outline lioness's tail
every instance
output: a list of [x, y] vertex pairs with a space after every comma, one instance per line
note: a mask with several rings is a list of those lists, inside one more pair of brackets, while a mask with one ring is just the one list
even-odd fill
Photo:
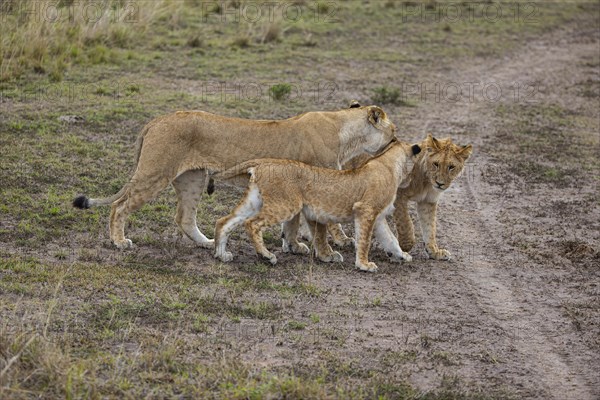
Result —
[[[129, 184], [125, 184], [118, 193], [112, 196], [105, 198], [92, 199], [84, 195], [79, 196], [74, 199], [72, 205], [77, 208], [83, 209], [87, 209], [91, 207], [98, 206], [107, 205], [112, 203], [124, 195], [128, 189]], [[134, 172], [137, 167], [139, 160], [144, 138], [146, 134], [150, 127], [149, 125], [146, 125], [140, 133], [136, 141], [136, 150], [134, 160]]]

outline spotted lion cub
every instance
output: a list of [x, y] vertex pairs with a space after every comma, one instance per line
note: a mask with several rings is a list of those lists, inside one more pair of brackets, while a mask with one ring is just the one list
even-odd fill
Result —
[[[396, 260], [411, 261], [411, 256], [402, 250], [387, 223], [386, 216], [392, 212], [397, 188], [408, 186], [414, 158], [422, 149], [417, 145], [411, 145], [394, 140], [382, 153], [357, 169], [341, 171], [311, 166], [297, 161], [269, 159], [249, 161], [215, 175], [221, 179], [231, 179], [244, 174], [250, 174], [250, 183], [245, 196], [233, 212], [217, 221], [215, 231], [215, 257], [226, 262], [232, 260], [233, 255], [225, 249], [231, 231], [243, 222], [258, 254], [273, 263], [277, 262], [276, 256], [266, 249], [262, 236], [263, 229], [292, 219], [301, 212], [305, 216], [316, 243], [315, 255], [322, 261], [343, 261], [342, 256], [330, 248], [325, 239], [327, 223], [355, 221], [356, 259], [355, 264], [360, 270], [373, 272], [377, 270], [377, 265], [367, 259], [373, 233], [386, 252]], [[290, 233], [283, 230], [284, 237]]]

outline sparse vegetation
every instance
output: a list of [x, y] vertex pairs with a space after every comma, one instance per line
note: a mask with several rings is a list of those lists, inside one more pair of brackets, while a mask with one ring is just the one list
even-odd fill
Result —
[[414, 105], [412, 102], [405, 98], [400, 89], [383, 87], [378, 87], [373, 90], [372, 100], [374, 104], [388, 105], [396, 105], [408, 107], [413, 107]]
[[291, 91], [292, 88], [290, 84], [284, 83], [280, 83], [282, 84], [277, 84], [269, 88], [269, 92], [271, 96], [274, 100], [282, 100], [286, 98], [290, 95]]

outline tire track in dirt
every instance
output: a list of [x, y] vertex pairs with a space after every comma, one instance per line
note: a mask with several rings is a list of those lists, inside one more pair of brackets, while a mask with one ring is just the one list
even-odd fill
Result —
[[[474, 244], [473, 262], [463, 261], [457, 266], [466, 283], [466, 289], [475, 292], [477, 304], [482, 310], [482, 318], [487, 319], [489, 324], [496, 324], [508, 335], [515, 339], [510, 342], [516, 351], [514, 355], [507, 354], [511, 361], [520, 365], [531, 376], [511, 379], [526, 387], [527, 396], [561, 399], [593, 399], [600, 395], [597, 376], [592, 365], [586, 365], [586, 355], [581, 355], [579, 350], [568, 351], [564, 348], [569, 342], [567, 332], [568, 320], [562, 315], [556, 301], [549, 292], [540, 297], [527, 292], [540, 289], [525, 287], [524, 293], [518, 277], [527, 261], [523, 255], [502, 240], [502, 232], [510, 229], [493, 218], [509, 199], [499, 197], [479, 175], [479, 171], [457, 181], [455, 207], [468, 211], [460, 227], [453, 231], [453, 239], [463, 246]], [[572, 83], [570, 75], [582, 57], [598, 51], [597, 32], [591, 36], [567, 26], [526, 45], [509, 59], [497, 60], [488, 65], [480, 64], [449, 76], [438, 76], [439, 82], [496, 82], [507, 94], [514, 90], [513, 82], [534, 82], [544, 88], [540, 100], [562, 103], [570, 99], [561, 96], [558, 86]], [[434, 132], [439, 136], [452, 132], [457, 126], [467, 126], [479, 134], [475, 137], [456, 137], [459, 144], [472, 141], [475, 147], [475, 165], [480, 167], [492, 165], [488, 156], [483, 153], [483, 145], [493, 143], [497, 129], [494, 124], [493, 111], [497, 105], [479, 97], [472, 102], [444, 103], [428, 103], [421, 106], [412, 118], [418, 124], [425, 125], [414, 129], [420, 132]], [[535, 274], [535, 270], [529, 269], [526, 273]]]

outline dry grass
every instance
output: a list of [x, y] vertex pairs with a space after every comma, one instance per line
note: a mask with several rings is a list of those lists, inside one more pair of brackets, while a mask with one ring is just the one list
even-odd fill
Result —
[[171, 22], [176, 21], [180, 14], [177, 1], [159, 0], [148, 2], [119, 2], [105, 1], [99, 2], [69, 1], [61, 2], [57, 8], [57, 1], [39, 1], [17, 0], [3, 4], [2, 16], [3, 34], [0, 40], [0, 82], [18, 78], [28, 71], [50, 75], [54, 81], [60, 81], [68, 65], [75, 64], [104, 62], [104, 58], [98, 55], [105, 46], [127, 48], [134, 45], [154, 23], [162, 19], [170, 18]]

